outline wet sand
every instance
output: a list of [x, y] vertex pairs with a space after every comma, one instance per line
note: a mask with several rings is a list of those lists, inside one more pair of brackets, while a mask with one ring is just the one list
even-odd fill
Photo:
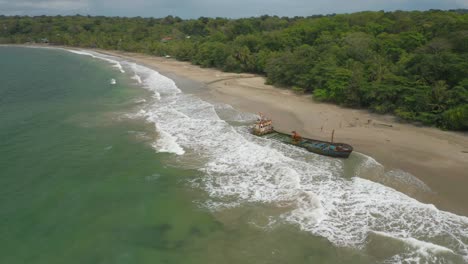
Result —
[[418, 126], [400, 122], [394, 116], [373, 114], [366, 110], [344, 108], [331, 104], [315, 102], [310, 95], [301, 95], [288, 90], [265, 84], [265, 78], [257, 75], [228, 73], [209, 68], [203, 68], [170, 58], [164, 58], [135, 53], [94, 49], [94, 51], [123, 58], [152, 68], [174, 79], [179, 84], [196, 86], [197, 93], [206, 100], [227, 103], [239, 110], [252, 113], [263, 112], [273, 119], [277, 130], [287, 132], [295, 130], [307, 137], [325, 140], [330, 140], [332, 131], [335, 130], [335, 141], [348, 143], [354, 146], [355, 151], [371, 156], [384, 166], [385, 171], [402, 170], [415, 176], [431, 188], [432, 193], [407, 193], [404, 186], [399, 190], [423, 202], [435, 204], [438, 208], [462, 215], [468, 216], [468, 144], [468, 133], [443, 131], [435, 128]]
[[401, 123], [391, 116], [373, 114], [367, 111], [345, 108], [330, 104], [315, 102], [310, 95], [299, 95], [289, 90], [278, 88], [265, 84], [265, 78], [259, 75], [226, 73], [215, 69], [201, 68], [192, 64], [171, 59], [133, 53], [98, 50], [96, 51], [128, 59], [155, 69], [164, 74], [194, 81], [204, 88], [201, 96], [205, 99], [229, 104], [242, 111], [251, 112], [263, 112], [273, 119], [277, 130], [288, 132], [294, 129], [304, 136], [330, 141], [331, 133], [335, 129], [335, 141], [350, 143], [356, 151], [372, 157], [385, 166], [386, 171], [398, 169], [411, 173], [430, 187], [433, 193], [414, 197], [425, 202], [432, 203], [442, 209], [468, 216], [468, 193], [466, 189], [468, 185], [468, 133], [450, 132], [428, 127], [419, 127], [412, 124]]

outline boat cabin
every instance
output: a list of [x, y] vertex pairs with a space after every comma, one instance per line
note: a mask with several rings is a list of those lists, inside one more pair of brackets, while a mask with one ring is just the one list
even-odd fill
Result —
[[258, 118], [253, 128], [253, 133], [256, 135], [263, 135], [268, 134], [274, 132], [274, 128], [271, 119], [267, 118], [262, 114], [260, 113]]

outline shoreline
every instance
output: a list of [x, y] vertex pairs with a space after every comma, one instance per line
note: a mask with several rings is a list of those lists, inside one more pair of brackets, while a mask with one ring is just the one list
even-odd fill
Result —
[[393, 116], [373, 114], [368, 111], [346, 108], [331, 104], [315, 102], [307, 95], [298, 95], [289, 90], [266, 85], [264, 77], [246, 73], [228, 73], [209, 68], [202, 68], [188, 62], [136, 53], [95, 49], [94, 51], [126, 59], [147, 66], [160, 72], [165, 75], [167, 74], [197, 82], [204, 88], [199, 95], [204, 99], [228, 104], [241, 111], [254, 113], [263, 112], [273, 119], [276, 128], [281, 131], [297, 130], [302, 136], [330, 141], [331, 131], [335, 128], [335, 140], [351, 144], [356, 151], [372, 157], [385, 167], [385, 171], [402, 170], [415, 176], [429, 186], [434, 193], [416, 197], [426, 203], [431, 203], [442, 209], [468, 216], [468, 195], [465, 190], [468, 185], [468, 154], [462, 151], [468, 151], [468, 137], [466, 133], [444, 131], [429, 127], [418, 127], [414, 125], [397, 122]]
[[[385, 171], [402, 170], [411, 174], [424, 182], [434, 192], [428, 195], [412, 197], [427, 203], [435, 204], [438, 208], [462, 215], [468, 216], [468, 195], [465, 190], [468, 185], [468, 152], [468, 133], [444, 131], [429, 127], [418, 127], [412, 124], [400, 123], [393, 116], [373, 114], [366, 110], [349, 109], [326, 103], [313, 102], [310, 95], [298, 95], [291, 91], [266, 85], [264, 77], [246, 73], [240, 74], [223, 72], [219, 70], [199, 67], [186, 62], [143, 54], [95, 49], [87, 49], [101, 53], [130, 60], [156, 70], [165, 75], [172, 75], [200, 84], [200, 96], [204, 99], [228, 104], [241, 111], [254, 113], [262, 112], [273, 119], [276, 128], [281, 131], [297, 130], [302, 136], [330, 141], [331, 130], [335, 130], [335, 141], [351, 144], [356, 151], [372, 157], [385, 167]], [[37, 45], [43, 47], [87, 50], [82, 48]]]

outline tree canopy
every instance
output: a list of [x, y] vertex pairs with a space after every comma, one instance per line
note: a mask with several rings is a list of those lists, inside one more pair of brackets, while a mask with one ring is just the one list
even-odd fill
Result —
[[201, 17], [197, 19], [184, 20], [178, 17], [168, 16], [164, 18], [139, 18], [74, 16], [0, 17], [0, 43], [45, 43], [90, 48], [110, 49], [145, 53], [160, 56], [167, 55], [205, 67], [213, 67], [232, 72], [248, 72], [266, 75], [268, 83], [312, 94], [315, 99], [352, 107], [366, 108], [379, 113], [392, 113], [403, 119], [453, 130], [468, 130], [468, 13], [463, 10], [444, 11], [433, 10], [424, 12], [382, 12], [363, 12], [351, 14], [289, 18], [263, 15], [259, 17], [235, 19]]

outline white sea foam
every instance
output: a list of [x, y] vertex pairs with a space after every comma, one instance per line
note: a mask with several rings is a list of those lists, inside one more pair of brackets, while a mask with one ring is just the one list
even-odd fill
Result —
[[141, 84], [142, 82], [141, 77], [139, 75], [135, 74], [136, 75], [132, 76], [132, 79], [136, 80], [138, 84]]
[[[234, 110], [224, 111], [222, 120], [218, 114], [220, 108], [191, 95], [181, 93], [173, 81], [144, 66], [134, 65], [133, 70], [141, 79], [141, 85], [155, 94], [155, 100], [147, 102], [136, 116], [143, 116], [154, 124], [161, 137], [155, 144], [155, 149], [181, 154], [185, 152], [199, 156], [198, 169], [206, 173], [193, 184], [206, 190], [212, 198], [202, 204], [214, 210], [220, 210], [248, 203], [268, 203], [283, 207], [281, 215], [274, 219], [298, 225], [301, 229], [326, 238], [335, 245], [362, 248], [366, 245], [369, 234], [378, 233], [415, 245], [412, 254], [404, 254], [393, 257], [390, 262], [414, 260], [415, 254], [436, 254], [438, 249], [450, 250], [468, 261], [468, 218], [439, 210], [435, 206], [421, 203], [414, 199], [381, 184], [357, 177], [347, 178], [342, 177], [343, 162], [309, 153], [303, 150], [269, 140], [252, 136], [245, 127], [234, 127], [224, 120], [230, 120], [229, 112]], [[361, 165], [365, 167], [380, 167], [377, 162], [370, 158]], [[233, 116], [231, 120], [242, 121], [242, 115]]]
[[[153, 108], [165, 107], [168, 102], [178, 94], [181, 93], [172, 80], [162, 75], [157, 72], [146, 67], [131, 63], [129, 65], [139, 79], [143, 87], [153, 92], [156, 100], [153, 104]], [[152, 146], [159, 152], [168, 152], [180, 155], [185, 153], [184, 149], [177, 143], [177, 137], [172, 135], [169, 127], [163, 122], [161, 122], [161, 116], [154, 111], [139, 112], [146, 117], [150, 121], [154, 123], [159, 134], [159, 138]], [[160, 102], [161, 98], [163, 94], [167, 100]]]
[[161, 175], [157, 173], [153, 174], [149, 176], [147, 176], [146, 175], [145, 180], [149, 182], [155, 181], [159, 179]]
[[175, 138], [168, 133], [164, 131], [160, 131], [160, 133], [158, 141], [153, 144], [154, 148], [159, 152], [166, 152], [173, 153], [178, 155], [182, 155], [186, 152], [176, 143], [176, 138]]
[[428, 186], [422, 181], [413, 175], [407, 172], [400, 170], [392, 170], [385, 173], [385, 177], [392, 181], [398, 182], [407, 186], [409, 186], [417, 188], [420, 190], [427, 192], [431, 192], [431, 190], [429, 186]]
[[257, 114], [241, 112], [236, 110], [230, 105], [222, 103], [218, 103], [213, 105], [217, 114], [220, 118], [226, 121], [231, 122], [247, 122], [251, 123], [257, 119], [258, 115]]
[[[457, 256], [454, 251], [446, 247], [435, 244], [428, 242], [422, 241], [411, 237], [405, 238], [397, 237], [387, 233], [383, 232], [379, 232], [373, 231], [374, 234], [397, 241], [404, 243], [405, 247], [397, 254], [384, 261], [384, 263], [451, 263], [458, 262], [462, 261]], [[452, 261], [447, 261], [447, 259], [454, 260]], [[457, 261], [458, 258], [461, 261]]]
[[362, 162], [361, 166], [357, 168], [356, 174], [357, 176], [372, 175], [383, 175], [384, 173], [384, 166], [376, 161], [375, 159], [371, 157], [355, 151], [353, 154], [360, 157], [359, 158], [363, 161]]
[[[234, 128], [218, 116], [216, 107], [196, 97], [181, 93], [172, 81], [156, 73], [147, 74], [143, 82], [145, 87], [160, 94], [160, 98], [147, 108], [147, 118], [157, 124], [157, 129], [172, 135], [179, 146], [197, 153], [206, 160], [199, 168], [205, 174], [196, 185], [208, 191], [212, 199], [204, 204], [214, 210], [227, 208], [244, 203], [272, 203], [290, 209], [278, 218], [284, 221], [296, 224], [302, 229], [324, 237], [336, 245], [362, 248], [365, 244], [369, 232], [383, 232], [394, 237], [404, 239], [410, 242], [423, 241], [427, 243], [443, 237], [443, 243], [439, 246], [447, 248], [467, 258], [468, 218], [441, 211], [432, 205], [423, 204], [414, 199], [381, 184], [357, 177], [347, 179], [342, 177], [342, 161], [321, 157], [290, 146], [251, 136], [244, 127]], [[361, 166], [382, 167], [376, 161], [369, 157]]]
[[77, 50], [66, 50], [68, 51], [79, 55], [83, 55], [90, 56], [94, 58], [106, 61], [114, 65], [112, 66], [116, 68], [122, 73], [125, 73], [125, 71], [119, 61], [116, 60], [111, 56], [106, 55], [94, 52]]
[[131, 63], [129, 64], [134, 73], [134, 74], [131, 78], [134, 80], [136, 80], [138, 84], [142, 84], [143, 83], [142, 80], [141, 76], [137, 74], [138, 70], [138, 65], [135, 63]]
[[416, 248], [421, 255], [428, 256], [430, 252], [431, 253], [455, 253], [450, 249], [442, 246], [427, 242], [418, 240], [412, 237], [406, 238], [397, 237], [383, 232], [371, 231], [374, 233], [378, 235], [398, 240], [405, 243], [409, 246], [413, 248]]

